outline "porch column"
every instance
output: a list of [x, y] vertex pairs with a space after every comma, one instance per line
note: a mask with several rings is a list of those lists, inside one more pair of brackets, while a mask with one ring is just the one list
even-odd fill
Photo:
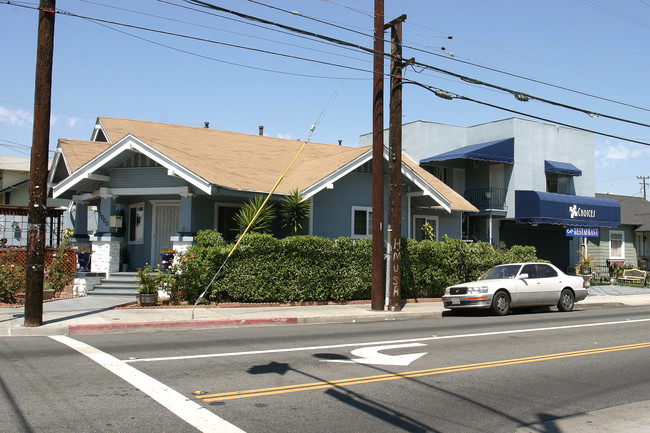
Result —
[[194, 236], [195, 234], [193, 222], [193, 193], [181, 193], [181, 205], [180, 209], [178, 233], [176, 236], [172, 236], [171, 241], [172, 241], [173, 249], [180, 253], [185, 252], [194, 242]]
[[116, 197], [112, 195], [108, 194], [106, 195], [102, 195], [100, 205], [98, 211], [98, 225], [96, 235], [98, 237], [106, 235], [110, 236], [111, 233], [110, 220], [111, 215], [116, 215]]
[[88, 205], [83, 202], [76, 201], [75, 204], [74, 231], [73, 238], [79, 243], [84, 241], [88, 241], [89, 237], [87, 228], [88, 212]]
[[119, 271], [120, 249], [122, 238], [114, 236], [111, 232], [110, 221], [112, 215], [116, 215], [116, 201], [117, 197], [111, 194], [100, 194], [101, 200], [98, 212], [98, 225], [96, 233], [91, 239], [93, 252], [91, 260], [91, 272], [103, 272], [108, 276]]
[[181, 195], [181, 203], [179, 219], [178, 235], [182, 237], [195, 235], [194, 228], [192, 219], [193, 193], [186, 193]]

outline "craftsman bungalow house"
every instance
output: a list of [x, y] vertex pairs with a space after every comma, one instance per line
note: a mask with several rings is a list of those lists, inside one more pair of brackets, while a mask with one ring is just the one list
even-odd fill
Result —
[[[92, 244], [93, 253], [92, 272], [118, 273], [121, 261], [127, 256], [129, 269], [141, 268], [147, 263], [159, 263], [160, 248], [168, 246], [182, 251], [193, 242], [193, 236], [201, 229], [216, 229], [231, 241], [238, 232], [232, 218], [243, 203], [258, 194], [269, 194], [304, 142], [263, 136], [253, 135], [203, 128], [134, 120], [99, 117], [90, 141], [60, 139], [49, 179], [53, 197], [73, 200], [75, 213], [75, 240], [81, 244]], [[371, 170], [372, 148], [309, 143], [273, 194], [271, 201], [275, 202], [295, 190], [300, 190], [312, 206], [306, 234], [328, 237], [367, 237], [371, 235], [372, 178]], [[463, 214], [478, 210], [451, 188], [404, 155], [402, 167], [403, 179], [403, 236], [420, 237], [417, 228], [427, 221], [435, 222], [436, 236], [461, 237]], [[97, 210], [97, 231], [89, 232], [87, 222], [89, 207]], [[282, 236], [282, 227], [278, 224], [274, 234]]]

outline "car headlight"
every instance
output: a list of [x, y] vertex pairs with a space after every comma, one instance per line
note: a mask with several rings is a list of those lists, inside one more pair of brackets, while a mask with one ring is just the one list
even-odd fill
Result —
[[448, 286], [445, 290], [444, 295], [446, 296], [450, 295], [450, 289]]
[[488, 287], [486, 286], [480, 286], [476, 287], [468, 287], [468, 294], [472, 294], [487, 293], [488, 291]]

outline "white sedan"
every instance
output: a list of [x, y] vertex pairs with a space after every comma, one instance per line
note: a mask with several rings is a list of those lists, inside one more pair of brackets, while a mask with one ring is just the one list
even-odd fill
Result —
[[588, 294], [583, 277], [567, 275], [550, 263], [519, 263], [501, 265], [494, 267], [481, 276], [476, 282], [470, 282], [452, 286], [447, 288], [443, 297], [444, 307], [452, 310], [457, 309], [478, 308], [491, 309], [496, 315], [506, 315], [512, 308], [521, 307], [544, 306], [556, 306], [561, 311], [572, 311], [575, 302], [585, 299]]

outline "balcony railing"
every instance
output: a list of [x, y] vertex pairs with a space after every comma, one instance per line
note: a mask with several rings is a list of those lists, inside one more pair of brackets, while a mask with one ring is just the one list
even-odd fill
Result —
[[478, 188], [474, 189], [467, 189], [463, 197], [480, 210], [494, 209], [499, 210], [506, 210], [507, 208], [505, 201], [507, 190], [503, 188]]

